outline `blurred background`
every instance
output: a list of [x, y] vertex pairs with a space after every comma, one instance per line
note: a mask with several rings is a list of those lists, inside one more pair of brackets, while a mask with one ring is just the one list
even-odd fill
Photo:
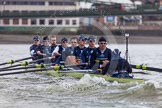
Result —
[[123, 33], [129, 33], [132, 38], [130, 38], [130, 43], [162, 43], [162, 18], [161, 14], [162, 10], [162, 0], [27, 0], [29, 1], [23, 0], [0, 0], [0, 44], [6, 43], [10, 44], [17, 43], [31, 43], [32, 39], [32, 36], [38, 34], [42, 36], [49, 35], [57, 35], [59, 41], [62, 36], [66, 36], [70, 38], [71, 36], [75, 36], [80, 34], [102, 36], [100, 35], [112, 36], [115, 38], [117, 43], [123, 43]]

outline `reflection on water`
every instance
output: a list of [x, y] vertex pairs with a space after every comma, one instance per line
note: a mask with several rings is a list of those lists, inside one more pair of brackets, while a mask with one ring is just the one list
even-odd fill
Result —
[[[149, 71], [150, 75], [137, 74], [133, 74], [138, 78], [143, 78], [148, 80], [141, 84], [135, 83], [129, 83], [123, 84], [115, 82], [112, 83], [108, 82], [101, 78], [86, 76], [79, 80], [69, 77], [56, 78], [48, 76], [31, 73], [22, 74], [16, 75], [4, 76], [0, 76], [0, 108], [53, 108], [57, 107], [80, 108], [108, 108], [106, 107], [113, 108], [158, 108], [162, 107], [162, 79], [161, 81], [162, 73], [150, 72]], [[158, 67], [162, 67], [162, 56], [161, 52], [162, 48], [162, 45], [130, 45], [129, 50], [130, 62], [133, 64], [140, 64], [144, 63], [149, 66]], [[0, 45], [0, 63], [5, 62], [11, 59], [17, 59], [24, 58], [29, 56], [29, 45]], [[125, 50], [125, 45], [108, 45], [111, 49], [115, 48], [119, 48], [122, 52], [123, 57]], [[134, 71], [139, 71], [138, 69]]]

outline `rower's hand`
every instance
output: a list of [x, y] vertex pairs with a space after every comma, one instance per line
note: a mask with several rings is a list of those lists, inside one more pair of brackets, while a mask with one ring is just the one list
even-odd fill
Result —
[[109, 62], [109, 60], [104, 60], [102, 63], [101, 68], [105, 67]]
[[61, 54], [57, 52], [55, 52], [54, 55], [56, 56], [60, 56]]
[[46, 56], [48, 56], [44, 53], [41, 55]]
[[50, 59], [48, 60], [55, 59], [55, 56], [52, 56], [47, 58]]

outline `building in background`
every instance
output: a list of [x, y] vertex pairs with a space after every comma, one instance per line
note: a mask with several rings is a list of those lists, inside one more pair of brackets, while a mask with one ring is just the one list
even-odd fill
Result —
[[[78, 3], [77, 2], [73, 2], [70, 0], [1, 0], [0, 3], [0, 11], [7, 11], [14, 12], [12, 11], [19, 12], [26, 12], [35, 11], [39, 12], [48, 11], [54, 11], [71, 10], [77, 10], [80, 8]], [[57, 17], [57, 18], [52, 17], [44, 18], [43, 17], [39, 18], [40, 17], [32, 18], [16, 18], [12, 17], [14, 18], [1, 18], [0, 21], [0, 26], [4, 26], [9, 27], [7, 26], [26, 27], [79, 27], [80, 22], [79, 24], [80, 19], [76, 17], [72, 18], [68, 18], [63, 17], [61, 18]]]

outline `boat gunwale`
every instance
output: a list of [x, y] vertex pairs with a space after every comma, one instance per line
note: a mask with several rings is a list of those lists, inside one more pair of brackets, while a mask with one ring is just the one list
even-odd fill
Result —
[[116, 78], [105, 75], [96, 74], [86, 73], [72, 72], [66, 72], [52, 71], [40, 71], [42, 72], [38, 72], [38, 73], [47, 75], [56, 77], [69, 76], [73, 77], [77, 79], [79, 79], [85, 75], [86, 74], [90, 74], [90, 76], [94, 77], [94, 76], [103, 78], [107, 81], [112, 82], [116, 81], [120, 83], [127, 83], [134, 82], [143, 83], [144, 81], [144, 79], [139, 79], [135, 78], [131, 79], [133, 78]]

